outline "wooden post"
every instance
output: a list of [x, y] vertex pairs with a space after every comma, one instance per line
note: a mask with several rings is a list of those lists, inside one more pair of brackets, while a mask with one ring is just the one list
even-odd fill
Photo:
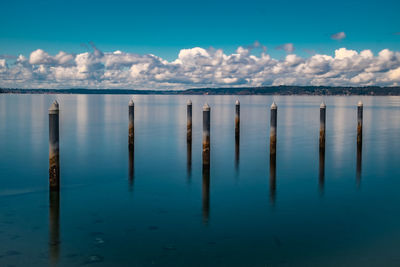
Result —
[[358, 102], [357, 113], [357, 143], [360, 144], [362, 143], [362, 136], [363, 118], [363, 105], [362, 101], [360, 101]]
[[129, 118], [129, 124], [128, 128], [129, 128], [128, 136], [129, 154], [129, 180], [130, 188], [131, 192], [133, 190], [134, 176], [134, 105], [133, 96], [129, 102], [129, 108], [128, 112]]
[[239, 162], [240, 146], [240, 104], [239, 100], [236, 100], [235, 107], [235, 167], [237, 170]]
[[57, 101], [54, 101], [49, 110], [49, 185], [51, 191], [59, 191], [60, 183], [60, 173], [59, 150], [59, 105]]
[[203, 165], [210, 165], [210, 106], [206, 103], [203, 107]]
[[188, 182], [190, 182], [192, 165], [192, 101], [189, 99], [187, 103], [187, 166]]
[[189, 99], [187, 103], [187, 142], [191, 142], [192, 140], [192, 101]]
[[276, 150], [277, 134], [277, 106], [275, 102], [273, 102], [271, 106], [271, 110], [270, 127], [270, 154], [276, 154]]
[[320, 135], [319, 142], [320, 148], [325, 148], [325, 139], [326, 121], [326, 106], [324, 102], [322, 102], [320, 106]]
[[236, 100], [235, 107], [235, 138], [237, 141], [240, 137], [240, 104], [239, 100]]
[[210, 194], [209, 196], [210, 176], [210, 106], [206, 103], [203, 107], [203, 169], [202, 167], [203, 173], [202, 193], [203, 207], [203, 223], [207, 224], [209, 216], [209, 202]]
[[134, 104], [133, 97], [129, 102], [129, 131], [128, 140], [129, 146], [130, 148], [134, 146]]

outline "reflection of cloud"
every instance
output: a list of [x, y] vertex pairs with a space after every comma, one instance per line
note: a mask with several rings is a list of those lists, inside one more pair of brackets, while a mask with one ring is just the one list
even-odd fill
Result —
[[77, 134], [78, 142], [80, 143], [84, 142], [83, 138], [84, 139], [87, 133], [88, 113], [88, 95], [76, 95], [76, 100], [77, 100], [76, 104], [77, 110], [76, 114], [77, 128]]
[[264, 48], [258, 41], [248, 47], [239, 46], [233, 54], [225, 54], [223, 50], [214, 48], [206, 49], [199, 47], [181, 50], [175, 60], [168, 61], [151, 54], [141, 55], [119, 51], [109, 52], [102, 52], [93, 45], [93, 51], [76, 54], [67, 53], [62, 51], [55, 55], [51, 55], [43, 50], [39, 49], [32, 52], [28, 58], [21, 55], [15, 60], [9, 64], [9, 59], [0, 59], [0, 87], [43, 88], [124, 88], [147, 89], [179, 89], [195, 87], [252, 86], [279, 85], [300, 85], [363, 86], [374, 85], [391, 86], [399, 83], [400, 53], [385, 49], [375, 55], [369, 50], [358, 51], [341, 48], [334, 51], [334, 55], [314, 54], [305, 58], [293, 54], [295, 48], [290, 42], [277, 47], [289, 53], [284, 59], [278, 60], [263, 52], [258, 55], [251, 54], [254, 48]]
[[[344, 165], [344, 160], [343, 154], [345, 151], [346, 146], [350, 140], [351, 136], [347, 135], [346, 132], [350, 130], [347, 124], [348, 121], [355, 118], [355, 112], [353, 116], [349, 116], [349, 112], [352, 112], [353, 110], [346, 108], [346, 97], [335, 97], [332, 104], [327, 107], [327, 110], [332, 105], [332, 109], [329, 113], [331, 114], [327, 120], [327, 124], [329, 125], [329, 119], [333, 119], [331, 130], [328, 126], [328, 132], [332, 131], [332, 144], [336, 144], [333, 147], [335, 168], [340, 168]], [[356, 128], [354, 127], [354, 133], [356, 133]]]

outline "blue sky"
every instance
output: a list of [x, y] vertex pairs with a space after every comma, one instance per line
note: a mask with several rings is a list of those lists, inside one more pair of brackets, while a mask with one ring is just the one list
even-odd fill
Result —
[[[206, 48], [210, 47], [221, 48], [228, 52], [233, 51], [237, 46], [250, 44], [257, 40], [268, 47], [268, 52], [273, 55], [285, 54], [283, 51], [274, 51], [276, 46], [285, 43], [294, 43], [297, 54], [306, 55], [306, 50], [329, 54], [335, 49], [342, 47], [359, 50], [370, 49], [375, 52], [385, 48], [397, 50], [400, 44], [400, 35], [393, 34], [400, 31], [400, 20], [398, 16], [400, 1], [391, 0], [357, 1], [346, 0], [326, 1], [225, 1], [123, 1], [119, 0], [107, 1], [51, 1], [47, 0], [37, 1], [1, 1], [0, 29], [0, 53], [16, 55], [20, 53], [28, 54], [39, 47], [53, 54], [61, 50], [72, 52], [81, 52], [87, 50], [80, 44], [92, 41], [101, 49], [113, 51], [119, 49], [127, 52], [152, 53], [168, 59], [175, 58], [180, 49], [198, 46]], [[347, 37], [339, 42], [331, 39], [331, 34], [344, 31]]]
[[275, 85], [299, 85], [366, 86], [370, 85], [395, 86], [400, 85], [400, 0], [391, 0], [283, 1], [183, 1], [179, 0], [163, 1], [104, 1], [100, 0], [38, 1], [15, 0], [0, 2], [0, 87], [74, 88], [90, 88], [180, 89], [196, 87], [256, 86]]

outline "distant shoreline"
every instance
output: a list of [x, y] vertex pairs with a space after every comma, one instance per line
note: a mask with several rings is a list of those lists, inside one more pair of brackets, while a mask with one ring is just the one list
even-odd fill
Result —
[[204, 88], [180, 90], [144, 90], [122, 89], [24, 89], [0, 88], [0, 94], [108, 94], [123, 95], [128, 94], [133, 95], [137, 94], [146, 95], [360, 95], [383, 96], [400, 96], [400, 87], [380, 87], [376, 86], [364, 87], [338, 87], [316, 86], [268, 86], [266, 87], [257, 87], [213, 88]]

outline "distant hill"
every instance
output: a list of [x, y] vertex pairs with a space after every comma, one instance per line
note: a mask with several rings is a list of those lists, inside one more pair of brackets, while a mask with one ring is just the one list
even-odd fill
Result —
[[211, 95], [400, 95], [400, 87], [380, 87], [376, 86], [364, 87], [338, 87], [316, 86], [268, 86], [264, 87], [257, 87], [213, 88], [204, 88], [181, 90], [142, 90], [120, 89], [22, 89], [0, 88], [0, 93], [7, 94], [78, 94], [146, 94], [169, 95], [202, 95], [206, 94]]

